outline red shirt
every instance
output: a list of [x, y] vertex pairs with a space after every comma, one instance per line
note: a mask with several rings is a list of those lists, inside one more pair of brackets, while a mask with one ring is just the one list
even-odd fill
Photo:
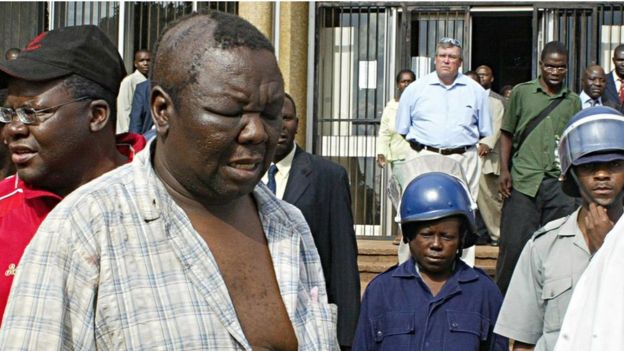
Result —
[[[0, 181], [0, 323], [4, 312], [17, 266], [26, 247], [47, 215], [63, 198], [48, 191], [31, 188], [15, 175]], [[143, 149], [147, 143], [141, 135], [129, 133], [116, 136], [118, 150], [127, 157], [129, 162], [133, 159], [135, 153]]]

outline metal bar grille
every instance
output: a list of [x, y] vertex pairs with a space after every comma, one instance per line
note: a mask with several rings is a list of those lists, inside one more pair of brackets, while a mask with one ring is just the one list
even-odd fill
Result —
[[46, 13], [47, 3], [43, 2], [0, 2], [0, 12], [5, 14], [5, 18], [0, 25], [0, 55], [4, 60], [4, 55], [7, 50], [14, 47], [19, 48], [25, 47], [27, 43], [39, 33], [43, 31], [47, 28], [47, 18]]
[[595, 33], [596, 38], [595, 42], [601, 45], [595, 49], [598, 51], [598, 58], [597, 62], [608, 72], [613, 69], [612, 56], [613, 50], [620, 44], [624, 43], [624, 3], [614, 3], [600, 6], [598, 10], [598, 27]]
[[467, 7], [442, 8], [410, 7], [411, 17], [410, 23], [412, 36], [410, 59], [410, 67], [416, 74], [417, 79], [431, 72], [434, 68], [434, 59], [437, 42], [444, 37], [452, 37], [461, 41], [464, 59], [463, 66], [470, 67], [470, 47], [468, 27], [466, 20], [469, 12]]
[[[538, 10], [534, 12], [539, 16], [538, 27], [534, 27], [534, 32], [538, 33], [538, 41], [534, 47], [538, 48], [537, 54], [538, 56], [545, 43], [555, 40], [563, 43], [567, 48], [569, 53], [568, 58], [568, 70], [566, 82], [568, 88], [579, 92], [582, 88], [581, 76], [584, 69], [588, 66], [598, 61], [597, 53], [595, 50], [594, 33], [597, 29], [597, 9], [592, 7], [584, 6], [580, 6], [575, 8], [546, 8]], [[534, 72], [536, 76], [540, 68], [536, 65]], [[539, 62], [539, 56], [535, 59]]]
[[389, 74], [395, 74], [385, 69], [389, 65], [387, 49], [390, 24], [387, 18], [390, 12], [388, 7], [377, 4], [369, 6], [363, 5], [330, 5], [317, 7], [317, 25], [318, 29], [316, 79], [318, 83], [315, 95], [315, 105], [316, 115], [313, 146], [315, 153], [337, 162], [347, 169], [350, 180], [354, 219], [358, 236], [377, 237], [382, 236], [381, 223], [385, 192], [382, 186], [382, 173], [375, 163], [375, 146], [382, 112], [388, 98], [385, 87]]
[[83, 1], [81, 2], [54, 2], [55, 9], [54, 28], [60, 28], [69, 26], [84, 25], [96, 25], [106, 33], [113, 43], [117, 43], [117, 39], [119, 23], [119, 19], [118, 15], [119, 9], [119, 2], [99, 2]]

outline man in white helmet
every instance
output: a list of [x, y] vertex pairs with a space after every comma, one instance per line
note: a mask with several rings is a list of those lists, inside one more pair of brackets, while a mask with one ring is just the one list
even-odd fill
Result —
[[[610, 351], [621, 350], [624, 343], [624, 280], [622, 279], [624, 243], [624, 221], [618, 220], [619, 216], [612, 218], [612, 222], [616, 222], [615, 226], [610, 230], [604, 239], [604, 245], [593, 255], [589, 265], [579, 280], [571, 299], [563, 321], [555, 351], [579, 350], [588, 351]], [[623, 171], [624, 141], [621, 136], [624, 131], [624, 116], [614, 110], [605, 108], [591, 108], [598, 114], [586, 117], [587, 123], [579, 124], [575, 129], [581, 131], [573, 133], [570, 142], [579, 141], [588, 147], [594, 142], [609, 149], [600, 156], [606, 159], [606, 155], [612, 155], [609, 162], [618, 164], [620, 169], [616, 176], [621, 179]], [[613, 183], [613, 193], [619, 192], [619, 196], [611, 212], [622, 214], [622, 190], [620, 182]], [[577, 159], [576, 153], [570, 152], [571, 160]], [[575, 151], [572, 144], [570, 150]]]
[[[514, 350], [553, 350], [572, 294], [592, 257], [601, 246], [606, 235], [622, 215], [624, 192], [624, 140], [621, 136], [624, 131], [624, 117], [615, 110], [605, 107], [591, 107], [576, 114], [570, 121], [562, 136], [559, 148], [562, 170], [560, 179], [563, 191], [568, 195], [582, 198], [582, 206], [570, 215], [550, 222], [535, 232], [524, 248], [515, 268], [494, 332], [514, 340]], [[588, 350], [585, 348], [566, 348], [566, 350]]]

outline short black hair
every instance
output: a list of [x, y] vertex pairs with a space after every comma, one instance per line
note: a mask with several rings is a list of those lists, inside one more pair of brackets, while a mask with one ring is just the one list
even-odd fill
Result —
[[540, 57], [540, 61], [544, 61], [545, 57], [548, 55], [553, 54], [557, 54], [564, 55], [568, 58], [568, 51], [564, 44], [558, 41], [551, 41], [544, 45], [544, 47], [542, 50]]
[[295, 117], [297, 117], [296, 109], [296, 105], [294, 101], [294, 100], [291, 95], [285, 92], [284, 95], [285, 95], [285, 99], [289, 99], [291, 102], [293, 106], [294, 112]]
[[151, 54], [150, 50], [146, 49], [140, 49], [136, 51], [135, 50], [134, 56], [136, 59], [136, 55], [140, 53], [146, 53]]
[[621, 52], [624, 51], [624, 44], [619, 44], [618, 47], [617, 45], [613, 51], [613, 52], [614, 57], [617, 52]]
[[[212, 48], [216, 48], [224, 50], [241, 47], [257, 50], [265, 49], [274, 54], [274, 48], [270, 41], [252, 24], [238, 16], [218, 11], [209, 11], [203, 15], [195, 12], [171, 22], [164, 28], [154, 48], [154, 54], [152, 58], [151, 77], [154, 86], [159, 85], [167, 92], [177, 107], [179, 103], [179, 94], [188, 86], [197, 82], [200, 68], [202, 68], [205, 61], [203, 55]], [[191, 56], [188, 67], [171, 67], [170, 60], [176, 56], [175, 52], [185, 45], [192, 45], [196, 47]], [[163, 70], [171, 69], [178, 69], [183, 76], [174, 82], [165, 79]], [[177, 30], [183, 23], [192, 22], [182, 30]], [[206, 26], [213, 26], [212, 30], [206, 30]], [[204, 33], [210, 37], [201, 37]], [[199, 39], [203, 45], [197, 45]], [[167, 44], [164, 48], [163, 41]]]
[[513, 86], [511, 85], [504, 85], [501, 89], [501, 94], [504, 94], [506, 90], [513, 90]]
[[412, 70], [408, 69], [402, 69], [402, 70], [398, 72], [398, 73], [395, 80], [397, 84], [400, 82], [400, 79], [403, 74], [410, 74], [414, 82], [416, 79], [415, 73]]
[[109, 121], [114, 127], [116, 123], [116, 98], [115, 94], [96, 82], [83, 77], [76, 74], [72, 74], [63, 79], [63, 85], [74, 100], [81, 97], [87, 97], [94, 100], [102, 99], [108, 103], [110, 110]]

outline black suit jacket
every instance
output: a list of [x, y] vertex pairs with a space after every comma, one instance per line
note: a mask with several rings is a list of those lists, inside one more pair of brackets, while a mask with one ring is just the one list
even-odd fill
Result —
[[153, 124], [150, 108], [150, 99], [151, 85], [149, 80], [147, 80], [136, 85], [135, 92], [134, 92], [130, 117], [129, 131], [135, 133], [144, 134], [152, 128]]
[[610, 72], [607, 76], [606, 83], [606, 87], [602, 97], [603, 105], [607, 106], [612, 107], [624, 113], [624, 107], [623, 107], [619, 98], [619, 94], [616, 88], [615, 82], [613, 76], [613, 72]]
[[283, 198], [301, 210], [309, 226], [319, 253], [326, 282], [329, 302], [338, 305], [338, 338], [341, 346], [351, 346], [359, 313], [360, 303], [360, 283], [357, 262], [357, 249], [351, 207], [351, 197], [347, 173], [344, 168], [330, 161], [308, 153], [297, 147], [293, 160]]

